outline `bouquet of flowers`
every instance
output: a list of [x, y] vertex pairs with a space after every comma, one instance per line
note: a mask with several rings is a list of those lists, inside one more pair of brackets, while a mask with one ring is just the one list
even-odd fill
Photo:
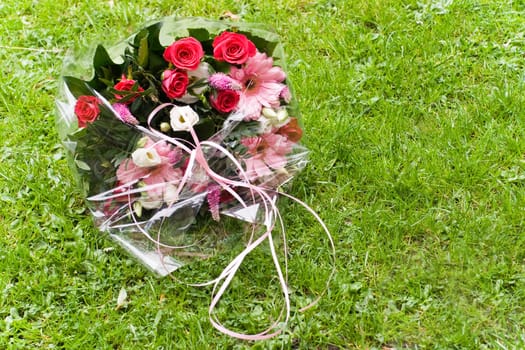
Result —
[[[281, 219], [275, 203], [279, 188], [305, 166], [307, 150], [298, 143], [302, 135], [298, 112], [284, 68], [283, 52], [277, 35], [259, 26], [201, 19], [168, 17], [145, 28], [123, 42], [108, 49], [98, 45], [88, 66], [82, 66], [82, 60], [74, 60], [66, 67], [61, 96], [57, 101], [58, 112], [57, 125], [62, 142], [69, 151], [71, 163], [87, 199], [87, 204], [99, 229], [105, 232], [152, 271], [162, 276], [170, 273], [195, 256], [207, 256], [221, 249], [227, 249], [226, 240], [210, 233], [197, 223], [231, 217], [264, 227], [265, 233], [258, 236], [253, 231], [245, 243], [245, 249], [224, 271], [217, 280], [210, 313], [245, 256], [265, 239], [271, 240], [271, 230]], [[279, 268], [278, 259], [274, 259], [286, 299], [286, 283]], [[221, 324], [212, 320], [215, 326], [224, 331]], [[271, 336], [267, 331], [258, 337]]]

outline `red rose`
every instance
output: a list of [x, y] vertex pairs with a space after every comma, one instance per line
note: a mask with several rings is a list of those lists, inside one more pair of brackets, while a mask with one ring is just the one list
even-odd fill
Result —
[[240, 97], [238, 92], [233, 90], [221, 90], [214, 96], [210, 96], [210, 100], [212, 107], [221, 113], [228, 113], [235, 109], [238, 104]]
[[224, 32], [215, 38], [212, 45], [214, 49], [214, 58], [219, 61], [225, 61], [234, 64], [243, 64], [250, 57], [254, 56], [257, 50], [254, 44], [244, 35], [231, 32]]
[[162, 89], [170, 99], [174, 99], [182, 97], [186, 93], [187, 87], [189, 84], [189, 79], [186, 71], [178, 70], [167, 70], [163, 72]]
[[[121, 81], [117, 83], [114, 87], [115, 90], [125, 92], [129, 92], [134, 91], [133, 89], [134, 85], [135, 87], [136, 81], [132, 79], [126, 79], [124, 76]], [[128, 104], [132, 103], [139, 95], [139, 92], [143, 92], [145, 90], [141, 87], [139, 86], [137, 87], [135, 96], [132, 97], [124, 102], [122, 103]], [[119, 100], [124, 98], [128, 96], [129, 95], [125, 95], [115, 94], [115, 98]]]
[[201, 43], [193, 37], [188, 37], [176, 41], [167, 48], [165, 50], [163, 56], [165, 60], [171, 63], [177, 68], [187, 70], [196, 70], [200, 62], [204, 55], [204, 52]]
[[76, 102], [74, 110], [75, 114], [77, 115], [79, 127], [83, 128], [89, 123], [93, 123], [97, 118], [100, 112], [99, 105], [100, 101], [96, 96], [92, 96], [82, 95], [84, 96], [79, 96]]
[[299, 141], [301, 139], [302, 135], [302, 130], [298, 124], [298, 122], [297, 118], [290, 118], [290, 121], [286, 124], [280, 128], [278, 129], [277, 133], [283, 136], [287, 137], [288, 140], [295, 143]]

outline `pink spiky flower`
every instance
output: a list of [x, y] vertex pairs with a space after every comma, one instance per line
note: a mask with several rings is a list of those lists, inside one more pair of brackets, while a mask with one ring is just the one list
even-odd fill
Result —
[[125, 123], [135, 125], [139, 124], [139, 122], [132, 114], [129, 109], [127, 105], [122, 103], [114, 103], [112, 106], [120, 120]]
[[227, 75], [219, 72], [220, 73], [215, 73], [211, 75], [208, 79], [210, 86], [218, 90], [241, 90], [242, 86], [239, 82]]
[[214, 221], [220, 221], [220, 215], [219, 210], [221, 195], [221, 189], [218, 185], [214, 184], [213, 184], [208, 187], [207, 200], [210, 212]]

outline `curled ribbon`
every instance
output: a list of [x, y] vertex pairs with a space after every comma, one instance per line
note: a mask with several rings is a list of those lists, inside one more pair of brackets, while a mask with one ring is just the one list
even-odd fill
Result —
[[[308, 305], [300, 309], [301, 313], [316, 304], [325, 293], [331, 280], [335, 273], [335, 261], [336, 257], [334, 241], [326, 225], [316, 212], [304, 202], [290, 195], [275, 190], [252, 184], [243, 167], [237, 159], [226, 149], [217, 142], [211, 141], [200, 141], [194, 129], [190, 126], [188, 130], [193, 140], [191, 147], [185, 144], [185, 140], [170, 137], [150, 126], [157, 113], [164, 108], [176, 105], [169, 103], [164, 103], [153, 110], [147, 120], [148, 128], [133, 126], [143, 133], [153, 135], [158, 139], [169, 143], [187, 153], [189, 157], [188, 164], [182, 178], [178, 181], [175, 198], [177, 198], [190, 178], [195, 164], [201, 167], [209, 178], [238, 201], [245, 208], [249, 207], [247, 203], [233, 188], [243, 188], [248, 190], [253, 204], [262, 203], [265, 232], [254, 240], [255, 224], [252, 228], [252, 235], [243, 251], [236, 256], [224, 269], [218, 277], [208, 282], [189, 285], [196, 286], [204, 286], [213, 285], [211, 300], [209, 307], [209, 319], [213, 326], [221, 332], [230, 336], [245, 340], [259, 340], [268, 339], [279, 334], [283, 331], [279, 326], [285, 313], [284, 324], [289, 321], [291, 307], [287, 283], [288, 275], [287, 249], [284, 224], [279, 211], [275, 203], [276, 197], [280, 195], [288, 198], [302, 206], [318, 221], [328, 238], [331, 250], [332, 262], [332, 270], [326, 282], [326, 286], [320, 295]], [[256, 334], [246, 334], [233, 331], [223, 326], [214, 313], [214, 310], [227, 289], [246, 256], [266, 240], [268, 240], [273, 261], [276, 271], [284, 300], [284, 305], [277, 320], [265, 330]], [[147, 191], [163, 184], [154, 184], [134, 189], [130, 188], [139, 181], [135, 180], [113, 189], [88, 198], [92, 201], [103, 201], [120, 197], [127, 196], [127, 203], [122, 206], [111, 216], [106, 221], [105, 228], [122, 228], [123, 225], [111, 225], [116, 219], [116, 215], [123, 209], [128, 209], [126, 213], [131, 213], [133, 222], [125, 226], [134, 226], [148, 239], [156, 244], [158, 253], [162, 255], [160, 248], [185, 248], [189, 246], [171, 246], [160, 242], [160, 237], [155, 238], [151, 236], [143, 226], [146, 222], [139, 222], [135, 216], [132, 206], [132, 195], [143, 191]], [[221, 153], [231, 161], [240, 175], [241, 180], [230, 179], [218, 174], [210, 168], [202, 147], [207, 147]], [[284, 267], [284, 274], [279, 261], [272, 235], [276, 222], [278, 222], [283, 235]], [[171, 203], [167, 208], [159, 211], [155, 216], [160, 217], [170, 216]], [[113, 110], [109, 103], [107, 107]]]

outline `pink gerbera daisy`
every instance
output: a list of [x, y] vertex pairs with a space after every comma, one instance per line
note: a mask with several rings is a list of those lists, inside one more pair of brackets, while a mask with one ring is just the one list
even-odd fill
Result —
[[230, 71], [230, 76], [241, 83], [243, 87], [241, 93], [238, 109], [243, 112], [246, 120], [257, 120], [260, 115], [262, 107], [278, 107], [280, 95], [285, 87], [282, 83], [286, 77], [284, 72], [279, 66], [273, 66], [273, 59], [265, 54], [259, 52], [254, 56], [249, 58], [241, 68], [232, 67]]

